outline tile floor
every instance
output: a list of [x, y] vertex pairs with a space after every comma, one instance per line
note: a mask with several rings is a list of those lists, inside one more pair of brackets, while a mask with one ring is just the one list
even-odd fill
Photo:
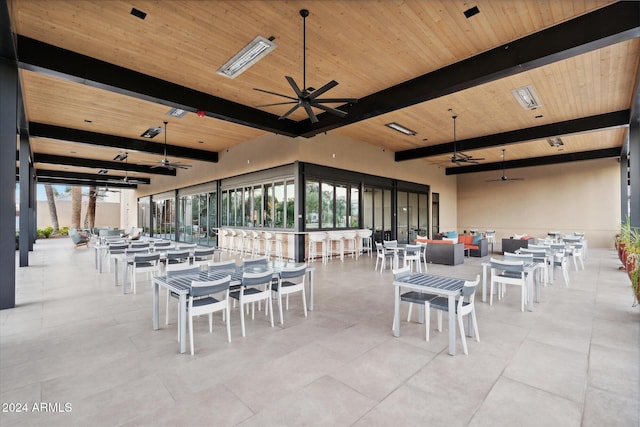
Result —
[[[469, 356], [465, 356], [458, 340], [458, 356], [447, 355], [447, 333], [432, 332], [430, 342], [425, 342], [423, 325], [406, 322], [406, 305], [399, 339], [392, 336], [393, 292], [391, 271], [374, 272], [375, 257], [316, 263], [315, 310], [304, 319], [299, 298], [293, 296], [283, 324], [272, 329], [261, 313], [247, 323], [247, 338], [241, 338], [237, 308], [232, 314], [232, 340], [230, 344], [217, 316], [213, 335], [208, 334], [206, 318], [196, 321], [196, 356], [177, 353], [176, 323], [152, 331], [152, 289], [143, 280], [138, 283], [138, 295], [124, 295], [113, 284], [113, 274], [95, 272], [92, 249], [73, 247], [68, 239], [38, 240], [30, 257], [30, 267], [17, 269], [17, 307], [0, 312], [0, 425], [95, 426], [145, 425], [190, 426], [281, 426], [292, 425], [337, 426], [443, 425], [452, 426], [640, 426], [640, 307], [633, 307], [630, 287], [613, 250], [590, 249], [585, 271], [571, 271], [572, 287], [564, 288], [561, 281], [543, 289], [542, 300], [531, 313], [519, 311], [519, 291], [511, 290], [506, 299], [491, 306], [476, 299], [481, 343], [469, 340]], [[458, 267], [431, 265], [429, 272], [471, 279], [481, 271], [479, 259], [470, 258]], [[16, 403], [26, 412], [15, 412]]]

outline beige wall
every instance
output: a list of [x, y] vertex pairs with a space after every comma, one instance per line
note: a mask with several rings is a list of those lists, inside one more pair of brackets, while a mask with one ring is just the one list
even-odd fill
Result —
[[590, 247], [611, 247], [620, 219], [619, 162], [615, 159], [601, 159], [553, 165], [506, 170], [508, 177], [526, 179], [518, 182], [485, 182], [500, 177], [500, 171], [462, 175], [458, 176], [458, 232], [475, 228], [480, 230], [495, 229], [498, 242], [515, 234], [529, 234], [535, 237], [545, 236], [548, 231], [559, 231], [563, 233], [578, 231], [585, 232]]
[[500, 171], [447, 176], [444, 168], [432, 165], [423, 160], [395, 162], [393, 153], [352, 139], [329, 133], [308, 139], [268, 134], [219, 153], [219, 163], [188, 161], [194, 166], [188, 170], [177, 170], [177, 177], [159, 176], [152, 178], [152, 186], [141, 185], [138, 191], [129, 195], [123, 192], [122, 229], [136, 222], [136, 198], [139, 197], [291, 163], [297, 160], [322, 165], [430, 185], [432, 191], [440, 194], [440, 230], [496, 229], [498, 239], [515, 234], [529, 233], [539, 237], [552, 229], [564, 232], [585, 231], [591, 247], [609, 247], [620, 222], [619, 165], [614, 159], [605, 159], [509, 170], [507, 176], [527, 178], [525, 181], [513, 183], [496, 182], [488, 183], [484, 180], [500, 177]]
[[[121, 223], [120, 203], [107, 202], [97, 201], [96, 210], [95, 226], [100, 227], [117, 227], [122, 228]], [[58, 221], [60, 228], [71, 225], [71, 200], [56, 200], [56, 206]], [[47, 201], [38, 201], [37, 206], [37, 228], [43, 229], [52, 225]], [[82, 203], [81, 222], [84, 220], [87, 210], [87, 202]]]

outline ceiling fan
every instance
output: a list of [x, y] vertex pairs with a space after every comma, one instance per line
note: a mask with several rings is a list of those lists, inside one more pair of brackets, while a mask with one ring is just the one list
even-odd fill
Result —
[[178, 168], [183, 169], [188, 169], [193, 165], [187, 164], [182, 164], [178, 161], [169, 161], [167, 158], [167, 126], [168, 122], [164, 120], [164, 153], [163, 158], [160, 163], [150, 167], [155, 168], [162, 167], [171, 170]]
[[141, 184], [145, 182], [138, 180], [134, 178], [129, 178], [128, 175], [128, 154], [126, 151], [123, 157], [123, 158], [125, 162], [125, 176], [119, 181], [125, 184]]
[[486, 182], [507, 181], [521, 181], [525, 179], [519, 178], [508, 178], [505, 173], [505, 164], [504, 166], [505, 158], [505, 151], [506, 151], [503, 147], [502, 152], [502, 175], [500, 178], [496, 179], [486, 180]]
[[[451, 162], [459, 165], [461, 163], [467, 163], [478, 164], [478, 161], [485, 159], [483, 158], [474, 158], [473, 156], [462, 153], [457, 151], [456, 142], [456, 122], [457, 116], [455, 113], [452, 115], [453, 123], [453, 146], [454, 148], [453, 155], [451, 158]], [[452, 112], [452, 108], [447, 111]]]
[[310, 87], [306, 87], [306, 19], [309, 14], [308, 9], [302, 9], [299, 12], [303, 19], [303, 74], [302, 89], [298, 86], [293, 78], [289, 76], [285, 77], [295, 93], [296, 97], [291, 96], [257, 88], [255, 90], [289, 99], [291, 101], [260, 105], [256, 107], [264, 107], [280, 105], [296, 104], [279, 118], [281, 120], [286, 118], [300, 107], [304, 108], [309, 118], [312, 123], [317, 123], [318, 119], [312, 108], [314, 107], [344, 118], [348, 114], [344, 111], [323, 105], [327, 103], [347, 103], [352, 104], [357, 103], [358, 98], [317, 98], [339, 84], [334, 79], [317, 89]]

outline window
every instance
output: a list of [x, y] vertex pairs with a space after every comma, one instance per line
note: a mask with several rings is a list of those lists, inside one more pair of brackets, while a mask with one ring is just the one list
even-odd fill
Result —
[[261, 185], [253, 186], [253, 201], [251, 218], [254, 225], [254, 227], [264, 227], [262, 215], [262, 209], [263, 203], [262, 196], [263, 190]]
[[436, 235], [439, 231], [439, 193], [432, 193], [432, 237]]
[[315, 229], [319, 228], [319, 188], [320, 186], [319, 182], [310, 180], [306, 182], [305, 191], [305, 199], [306, 203], [305, 210], [305, 225], [306, 229]]
[[291, 229], [295, 228], [295, 186], [293, 181], [287, 181], [285, 191], [286, 189], [286, 207], [285, 214], [286, 228]]
[[285, 187], [284, 182], [276, 182], [274, 185], [274, 228], [283, 228], [285, 223]]
[[321, 186], [322, 197], [321, 204], [321, 214], [322, 228], [334, 228], [334, 189], [333, 185], [326, 183], [322, 183]]
[[350, 211], [349, 222], [348, 226], [354, 228], [359, 228], [359, 188], [355, 186], [352, 186], [350, 196]]

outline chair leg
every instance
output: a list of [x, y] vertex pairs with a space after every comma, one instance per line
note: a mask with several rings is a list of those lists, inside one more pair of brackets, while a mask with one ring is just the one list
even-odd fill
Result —
[[240, 305], [241, 319], [241, 324], [242, 336], [245, 337], [245, 327], [244, 312], [244, 308], [245, 310], [244, 304], [241, 303]]
[[413, 303], [409, 303], [409, 306], [407, 318], [407, 322], [411, 322], [410, 321], [412, 310]]
[[457, 318], [461, 337], [461, 341], [463, 346], [463, 350], [465, 355], [468, 355], [468, 351], [465, 333], [463, 322], [462, 315], [461, 313], [458, 313]]
[[168, 288], [167, 291], [166, 305], [165, 320], [165, 325], [169, 325], [169, 308], [170, 294], [171, 292]]
[[492, 306], [493, 299], [494, 287], [494, 283], [493, 277], [490, 281], [490, 292], [489, 290], [490, 298], [490, 306]]
[[273, 314], [272, 300], [270, 296], [269, 295], [268, 302], [268, 309], [267, 306], [266, 302], [265, 304], [265, 310], [269, 309], [270, 321], [271, 326], [273, 329], [274, 325]]
[[474, 331], [477, 343], [478, 342], [480, 342], [480, 340], [477, 322], [475, 311], [475, 307], [471, 312], [470, 315], [473, 323]]
[[189, 329], [190, 341], [190, 345], [191, 355], [194, 355], [194, 350], [193, 323], [193, 318], [189, 313]]
[[230, 308], [228, 304], [228, 302], [225, 311], [222, 313], [226, 313], [226, 324], [227, 332], [228, 342], [231, 342], [230, 322]]
[[301, 292], [302, 296], [302, 300], [303, 304], [304, 316], [307, 317], [307, 312], [306, 297], [304, 288], [303, 287]]
[[425, 330], [425, 337], [427, 342], [429, 341], [430, 337], [430, 303], [429, 301], [425, 301], [424, 308], [424, 312], [425, 320], [424, 318]]
[[280, 323], [282, 326], [283, 322], [283, 318], [282, 301], [282, 297], [279, 291], [278, 294], [278, 304], [280, 319]]
[[442, 310], [437, 310], [437, 319], [438, 331], [441, 332], [442, 332]]

